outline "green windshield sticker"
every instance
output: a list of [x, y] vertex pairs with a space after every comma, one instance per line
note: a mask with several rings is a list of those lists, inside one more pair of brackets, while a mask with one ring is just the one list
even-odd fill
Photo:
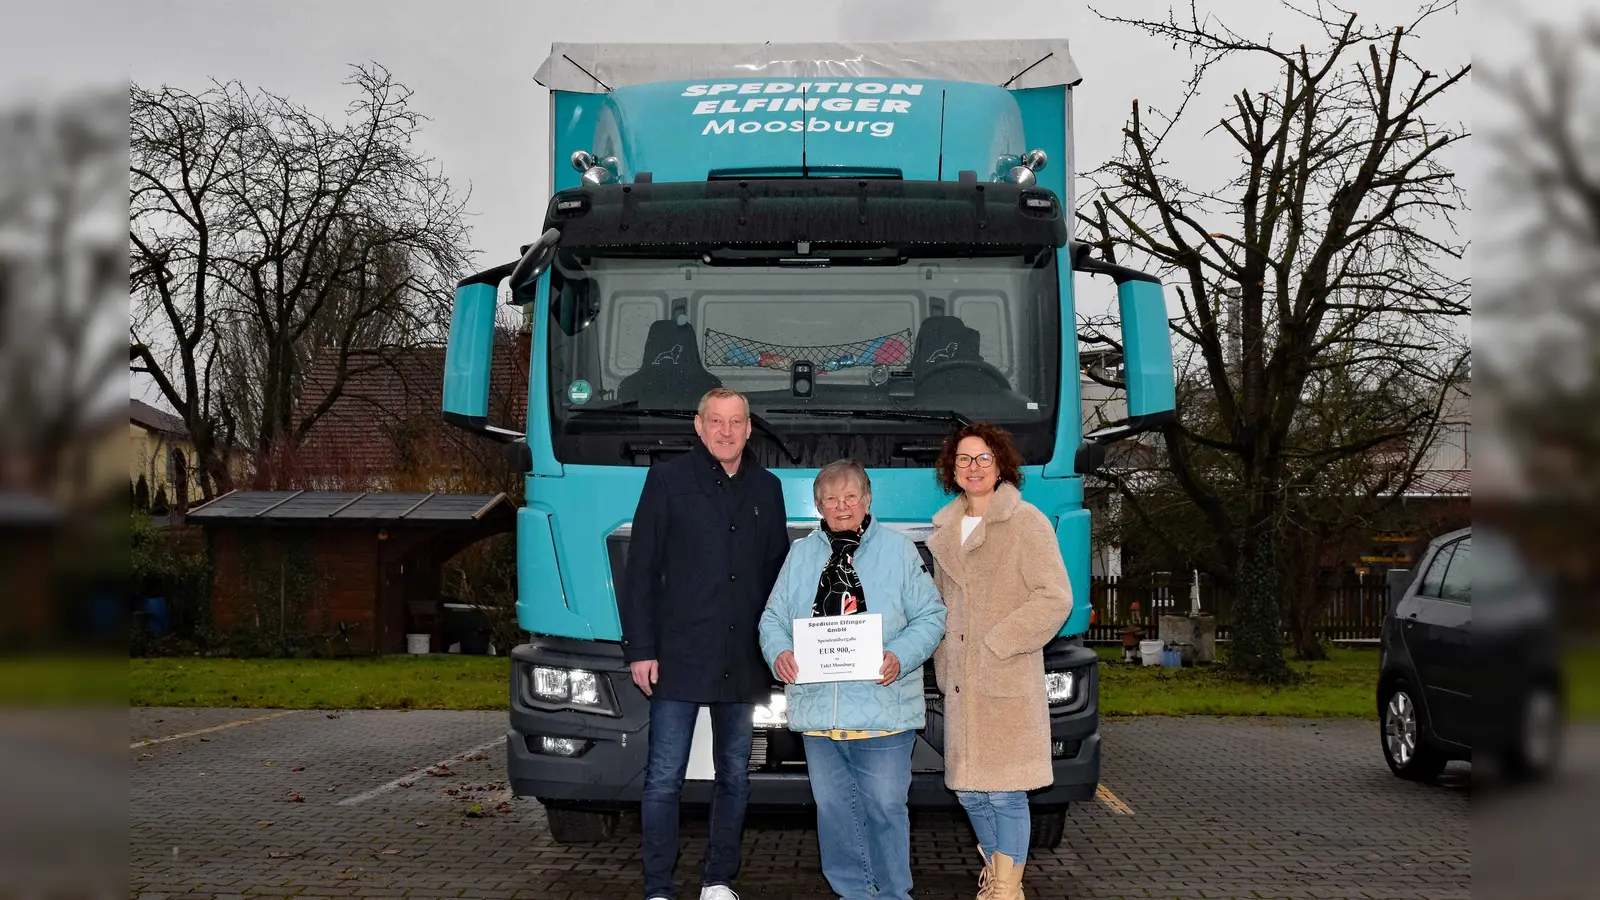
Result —
[[586, 403], [590, 398], [592, 394], [591, 386], [588, 381], [580, 379], [571, 383], [568, 390], [568, 396], [570, 401], [574, 404], [580, 405]]

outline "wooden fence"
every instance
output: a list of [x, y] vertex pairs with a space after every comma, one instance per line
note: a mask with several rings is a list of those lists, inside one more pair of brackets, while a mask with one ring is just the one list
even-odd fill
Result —
[[[1092, 642], [1121, 643], [1121, 629], [1131, 624], [1142, 628], [1147, 639], [1156, 637], [1161, 615], [1186, 614], [1190, 611], [1194, 589], [1190, 582], [1159, 575], [1139, 578], [1092, 577], [1089, 597], [1095, 614], [1087, 638]], [[1339, 641], [1367, 641], [1379, 638], [1387, 601], [1387, 587], [1381, 574], [1359, 577], [1350, 576], [1322, 581], [1317, 588], [1327, 601], [1319, 631], [1323, 639]], [[1228, 639], [1231, 629], [1231, 592], [1202, 577], [1198, 589], [1201, 612], [1217, 616], [1217, 638]]]

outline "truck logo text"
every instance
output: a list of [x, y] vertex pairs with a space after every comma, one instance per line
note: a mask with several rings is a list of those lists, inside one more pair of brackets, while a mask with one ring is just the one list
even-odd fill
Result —
[[[769, 132], [856, 133], [888, 138], [894, 132], [894, 120], [847, 117], [839, 114], [903, 115], [911, 112], [912, 98], [922, 95], [923, 84], [868, 82], [807, 82], [764, 82], [701, 84], [689, 85], [680, 95], [686, 97], [714, 97], [732, 93], [732, 98], [700, 100], [693, 106], [693, 116], [745, 116], [752, 113], [767, 113], [759, 117], [708, 120], [701, 135]], [[803, 113], [803, 118], [781, 119], [771, 117], [771, 113]]]

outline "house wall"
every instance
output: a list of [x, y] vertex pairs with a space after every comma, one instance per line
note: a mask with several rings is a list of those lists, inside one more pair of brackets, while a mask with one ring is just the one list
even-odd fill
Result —
[[[380, 610], [376, 538], [372, 528], [308, 529], [215, 523], [207, 527], [213, 567], [212, 598], [213, 625], [223, 634], [260, 629], [270, 632], [278, 627], [274, 599], [283, 594], [282, 606], [292, 607], [286, 627], [329, 639], [315, 646], [333, 653], [368, 654], [385, 651]], [[348, 636], [338, 636], [341, 621], [346, 627]]]
[[136, 484], [141, 474], [147, 479], [152, 502], [159, 489], [165, 488], [169, 503], [176, 504], [179, 495], [172, 477], [174, 451], [181, 453], [187, 478], [189, 500], [192, 505], [198, 502], [202, 495], [200, 483], [194, 463], [195, 451], [192, 442], [183, 436], [151, 430], [140, 424], [129, 422], [129, 480]]

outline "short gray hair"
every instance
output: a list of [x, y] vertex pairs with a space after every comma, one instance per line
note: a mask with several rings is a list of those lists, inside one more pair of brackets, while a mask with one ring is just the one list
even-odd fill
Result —
[[746, 416], [750, 415], [750, 405], [747, 397], [738, 391], [722, 387], [717, 387], [706, 392], [699, 401], [697, 412], [697, 416], [704, 418], [709, 402], [714, 399], [737, 398], [744, 401]]
[[814, 502], [819, 509], [822, 504], [824, 487], [844, 478], [853, 478], [861, 488], [863, 495], [871, 495], [871, 484], [869, 476], [863, 467], [854, 460], [846, 459], [828, 463], [820, 469], [814, 481]]

